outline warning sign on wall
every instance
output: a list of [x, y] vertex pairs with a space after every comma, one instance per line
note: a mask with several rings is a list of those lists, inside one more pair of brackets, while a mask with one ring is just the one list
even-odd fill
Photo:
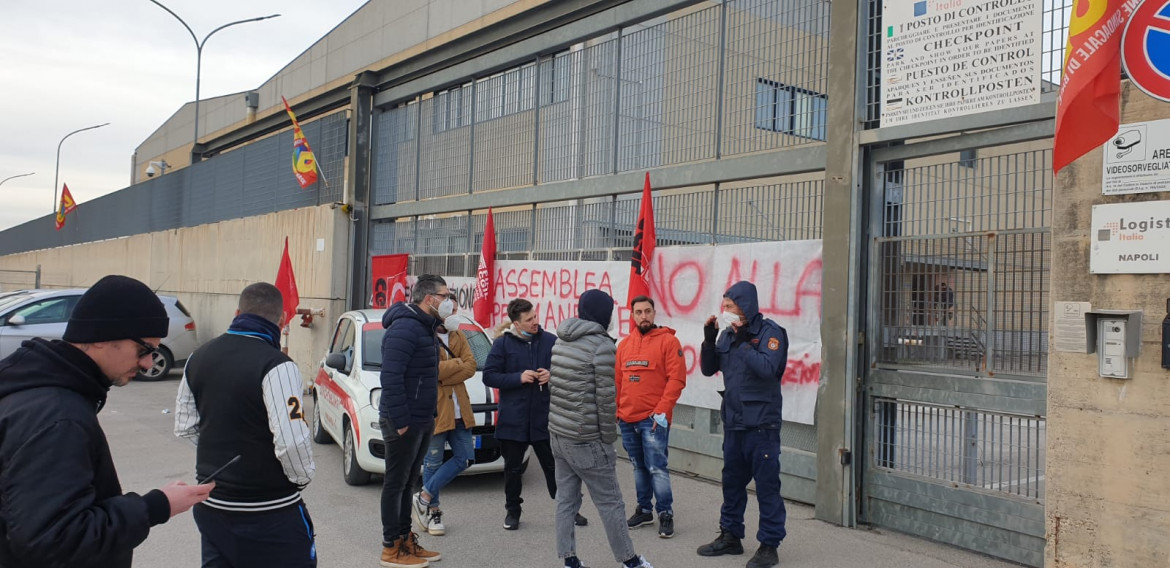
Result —
[[1126, 124], [1121, 125], [1117, 134], [1104, 146], [1103, 154], [1102, 194], [1112, 195], [1170, 191], [1170, 119], [1154, 121]]

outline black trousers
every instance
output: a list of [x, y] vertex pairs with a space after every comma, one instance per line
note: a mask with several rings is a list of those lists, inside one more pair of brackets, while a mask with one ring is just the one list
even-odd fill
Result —
[[313, 523], [302, 501], [276, 510], [259, 512], [244, 512], [224, 511], [201, 504], [194, 506], [192, 513], [202, 538], [202, 568], [316, 568], [317, 560]]
[[380, 421], [385, 447], [385, 470], [383, 489], [381, 497], [381, 517], [383, 528], [383, 546], [390, 546], [397, 538], [410, 535], [412, 522], [411, 513], [412, 490], [415, 480], [419, 476], [434, 428], [433, 420], [427, 425], [411, 425], [401, 437], [383, 416]]
[[505, 507], [507, 511], [518, 515], [521, 513], [524, 457], [529, 446], [533, 448], [544, 474], [548, 491], [551, 498], [556, 499], [555, 462], [549, 440], [522, 442], [510, 440], [498, 440], [501, 447], [501, 453], [504, 459], [505, 497]]

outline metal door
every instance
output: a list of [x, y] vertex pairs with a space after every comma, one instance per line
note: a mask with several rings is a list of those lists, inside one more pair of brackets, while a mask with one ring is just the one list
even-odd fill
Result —
[[[863, 394], [866, 459], [862, 476], [861, 518], [869, 522], [1033, 566], [1042, 566], [1044, 545], [1044, 463], [1052, 173], [1049, 139], [1005, 146], [880, 162], [880, 151], [870, 164], [872, 208], [867, 336], [871, 339]], [[898, 156], [913, 156], [913, 146], [904, 146]]]

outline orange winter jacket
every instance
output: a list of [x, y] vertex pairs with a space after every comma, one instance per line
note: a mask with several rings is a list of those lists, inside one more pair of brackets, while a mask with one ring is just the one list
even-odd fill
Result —
[[664, 413], [670, 422], [674, 406], [686, 385], [686, 367], [680, 342], [675, 336], [675, 330], [667, 327], [655, 327], [645, 334], [636, 329], [617, 346], [617, 356], [615, 373], [617, 396], [617, 418], [628, 423], [644, 420], [653, 414]]

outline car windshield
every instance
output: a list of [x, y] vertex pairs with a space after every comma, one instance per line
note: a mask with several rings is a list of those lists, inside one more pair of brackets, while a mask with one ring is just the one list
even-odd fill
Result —
[[[365, 330], [362, 336], [363, 350], [363, 368], [370, 370], [379, 370], [382, 365], [382, 358], [381, 345], [385, 332], [384, 328], [379, 327], [374, 329]], [[491, 347], [492, 342], [479, 327], [471, 323], [465, 322], [460, 324], [459, 328], [467, 338], [477, 363], [477, 370], [482, 370]]]

